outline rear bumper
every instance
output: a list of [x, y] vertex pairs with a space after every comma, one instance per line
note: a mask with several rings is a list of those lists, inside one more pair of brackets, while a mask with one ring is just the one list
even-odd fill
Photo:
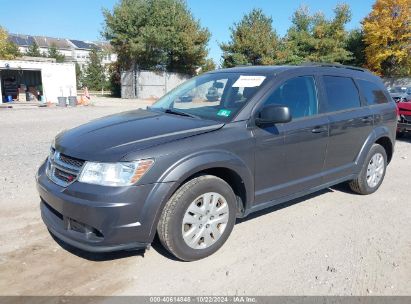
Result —
[[41, 198], [40, 206], [42, 218], [50, 232], [58, 238], [75, 247], [92, 252], [105, 252], [129, 249], [143, 248], [152, 242], [155, 234], [156, 220], [160, 213], [161, 207], [168, 194], [171, 184], [165, 183], [126, 187], [107, 187], [76, 182], [65, 188], [55, 184], [45, 175], [45, 168], [44, 163], [39, 169], [36, 176], [37, 188]]

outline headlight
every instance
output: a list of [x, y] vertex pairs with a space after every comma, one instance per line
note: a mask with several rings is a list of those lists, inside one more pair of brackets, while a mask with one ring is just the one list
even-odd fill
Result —
[[86, 162], [78, 181], [85, 183], [102, 185], [107, 186], [128, 186], [136, 183], [150, 169], [154, 162], [152, 159], [146, 159], [133, 162], [106, 163]]

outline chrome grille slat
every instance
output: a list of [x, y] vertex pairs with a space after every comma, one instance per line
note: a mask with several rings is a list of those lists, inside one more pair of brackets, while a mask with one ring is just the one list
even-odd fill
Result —
[[48, 167], [47, 174], [51, 181], [62, 187], [66, 187], [72, 183], [77, 180], [85, 161], [78, 159], [62, 154], [56, 150], [52, 148], [50, 154], [48, 158]]
[[68, 171], [70, 173], [74, 174], [78, 174], [81, 168], [82, 167], [75, 167], [70, 165], [66, 163], [61, 162], [59, 159], [54, 159], [54, 166], [58, 168], [63, 171]]

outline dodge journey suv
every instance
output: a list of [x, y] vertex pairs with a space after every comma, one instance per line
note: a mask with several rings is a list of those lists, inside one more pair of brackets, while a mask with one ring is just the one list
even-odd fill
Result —
[[245, 217], [253, 212], [303, 196], [339, 183], [348, 182], [354, 192], [361, 194], [371, 194], [379, 188], [393, 154], [397, 123], [396, 106], [380, 79], [365, 70], [339, 65], [314, 64], [307, 66], [239, 67], [214, 71], [191, 79], [167, 94], [150, 107], [108, 116], [58, 134], [52, 143], [48, 157], [39, 169], [36, 178], [41, 201], [42, 218], [51, 233], [68, 244], [87, 251], [101, 252], [145, 248], [150, 245], [156, 235], [167, 250], [181, 260], [192, 261], [206, 257], [217, 251], [229, 237], [237, 218]]

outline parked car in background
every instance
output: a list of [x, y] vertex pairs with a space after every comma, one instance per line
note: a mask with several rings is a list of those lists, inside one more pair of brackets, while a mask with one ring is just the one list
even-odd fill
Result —
[[410, 102], [411, 100], [411, 87], [405, 87], [395, 86], [397, 87], [390, 88], [389, 91], [390, 95], [394, 100], [396, 102]]
[[411, 102], [397, 102], [398, 114], [397, 136], [400, 137], [404, 135], [406, 133], [411, 131]]
[[[396, 105], [390, 97], [380, 78], [363, 69], [339, 65], [316, 64], [309, 66], [240, 67], [219, 70], [203, 74], [188, 81], [164, 96], [151, 107], [118, 114], [95, 120], [57, 135], [50, 148], [50, 152], [36, 174], [37, 187], [41, 200], [41, 213], [44, 222], [53, 235], [71, 245], [85, 250], [102, 252], [147, 247], [157, 235], [165, 248], [180, 260], [191, 261], [200, 259], [215, 253], [229, 237], [237, 218], [243, 218], [254, 212], [309, 194], [342, 182], [348, 182], [354, 192], [364, 195], [375, 193], [382, 183], [389, 163], [393, 156], [397, 124]], [[215, 89], [221, 90], [221, 95], [214, 103], [208, 100], [216, 98]]]

